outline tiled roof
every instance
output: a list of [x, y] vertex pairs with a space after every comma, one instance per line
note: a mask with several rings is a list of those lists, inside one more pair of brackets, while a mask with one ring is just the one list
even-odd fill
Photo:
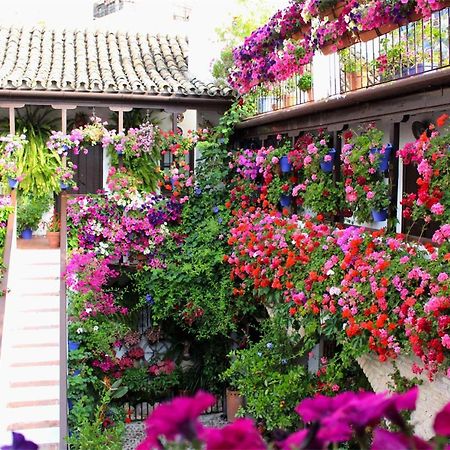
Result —
[[133, 33], [80, 30], [52, 30], [40, 27], [28, 28], [8, 27], [0, 26], [0, 90], [7, 89], [122, 93], [157, 94], [177, 94], [191, 96], [229, 96], [232, 91], [227, 87], [220, 87], [212, 83], [206, 84], [189, 74], [187, 60], [188, 44], [186, 38], [178, 36], [152, 35], [141, 33]]

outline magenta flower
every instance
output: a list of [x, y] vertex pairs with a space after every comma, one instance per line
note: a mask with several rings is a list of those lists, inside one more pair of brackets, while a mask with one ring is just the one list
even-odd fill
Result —
[[282, 450], [290, 450], [300, 448], [302, 448], [302, 446], [305, 441], [308, 434], [309, 430], [305, 429], [303, 429], [292, 434], [286, 439], [280, 443], [279, 444]]
[[189, 441], [196, 440], [203, 427], [198, 420], [200, 414], [215, 403], [215, 398], [210, 394], [200, 391], [193, 397], [179, 397], [170, 402], [162, 404], [156, 408], [146, 422], [147, 434], [146, 438], [135, 450], [141, 450], [158, 449], [162, 448], [158, 438], [162, 436], [169, 441], [177, 439], [185, 439]]
[[211, 428], [206, 428], [200, 435], [201, 440], [205, 441], [207, 450], [245, 450], [249, 449], [254, 450], [265, 450], [267, 447], [257, 430], [255, 429], [253, 420], [249, 419], [238, 419], [233, 423], [226, 426], [221, 429]]
[[450, 437], [450, 403], [449, 403], [436, 415], [434, 423], [434, 431], [439, 435]]
[[13, 432], [12, 431], [13, 438], [12, 445], [3, 446], [2, 445], [1, 450], [36, 450], [38, 449], [38, 445], [30, 441], [27, 441], [23, 435], [19, 433]]
[[374, 437], [371, 450], [408, 450], [412, 449], [421, 450], [432, 450], [433, 447], [418, 437], [414, 436], [408, 436], [402, 433], [394, 433], [377, 427], [374, 432]]

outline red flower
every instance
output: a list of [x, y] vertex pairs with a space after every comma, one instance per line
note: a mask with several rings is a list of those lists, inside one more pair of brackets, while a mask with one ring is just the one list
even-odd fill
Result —
[[449, 115], [445, 113], [444, 113], [437, 119], [436, 124], [440, 127], [444, 126], [446, 122], [449, 117]]

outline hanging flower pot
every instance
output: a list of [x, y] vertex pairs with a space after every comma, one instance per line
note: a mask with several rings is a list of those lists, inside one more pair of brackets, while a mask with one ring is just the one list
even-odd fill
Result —
[[394, 23], [388, 23], [390, 24], [386, 24], [382, 25], [376, 29], [378, 34], [381, 36], [397, 29], [398, 27], [399, 29], [399, 25]]
[[67, 186], [69, 185], [61, 181], [60, 184], [61, 191], [62, 190], [67, 190], [69, 186]]
[[21, 238], [25, 239], [26, 240], [31, 240], [32, 238], [32, 229], [30, 228], [25, 228], [21, 233]]
[[79, 349], [80, 343], [76, 341], [73, 341], [69, 340], [68, 343], [68, 350], [71, 351], [75, 351]]
[[320, 166], [322, 171], [326, 173], [331, 173], [333, 170], [334, 161], [335, 157], [336, 151], [333, 147], [327, 154], [324, 158], [324, 159], [320, 161]]
[[376, 29], [371, 30], [359, 31], [358, 32], [358, 36], [361, 42], [368, 42], [378, 37], [378, 34]]
[[374, 222], [382, 222], [386, 220], [387, 220], [387, 210], [385, 209], [383, 210], [372, 210], [372, 216], [374, 220]]
[[287, 207], [291, 205], [291, 197], [289, 195], [283, 194], [282, 194], [280, 198], [280, 205], [283, 207]]
[[279, 161], [281, 172], [286, 173], [290, 172], [291, 170], [291, 165], [289, 161], [287, 156], [282, 156]]
[[372, 148], [369, 153], [373, 154], [377, 153], [380, 155], [379, 162], [378, 170], [382, 172], [387, 171], [389, 167], [389, 163], [390, 157], [392, 150], [392, 146], [393, 145], [389, 144], [385, 147], [384, 153], [381, 153], [381, 149], [377, 148]]
[[18, 187], [19, 183], [19, 181], [15, 178], [8, 178], [8, 183], [11, 189], [16, 189]]

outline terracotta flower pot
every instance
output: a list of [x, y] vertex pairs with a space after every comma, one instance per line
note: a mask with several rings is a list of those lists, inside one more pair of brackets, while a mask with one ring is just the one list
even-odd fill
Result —
[[381, 25], [381, 26], [377, 28], [378, 33], [380, 36], [386, 34], [399, 28], [399, 25], [397, 24], [392, 23], [390, 24]]
[[227, 418], [228, 422], [234, 422], [236, 419], [236, 414], [238, 410], [243, 404], [243, 398], [238, 391], [228, 390], [227, 388], [226, 393], [226, 408]]
[[366, 42], [370, 41], [378, 37], [378, 33], [377, 33], [376, 29], [372, 29], [374, 30], [360, 31], [359, 30], [358, 34], [360, 41], [365, 42]]
[[346, 77], [347, 85], [348, 89], [352, 91], [355, 90], [362, 88], [362, 75], [358, 73], [354, 72], [348, 72], [346, 73]]
[[306, 91], [306, 96], [307, 102], [311, 102], [314, 101], [314, 94], [313, 89], [308, 89], [310, 90]]
[[47, 232], [47, 237], [48, 243], [50, 248], [59, 248], [60, 244], [60, 233], [59, 231], [57, 232]]

